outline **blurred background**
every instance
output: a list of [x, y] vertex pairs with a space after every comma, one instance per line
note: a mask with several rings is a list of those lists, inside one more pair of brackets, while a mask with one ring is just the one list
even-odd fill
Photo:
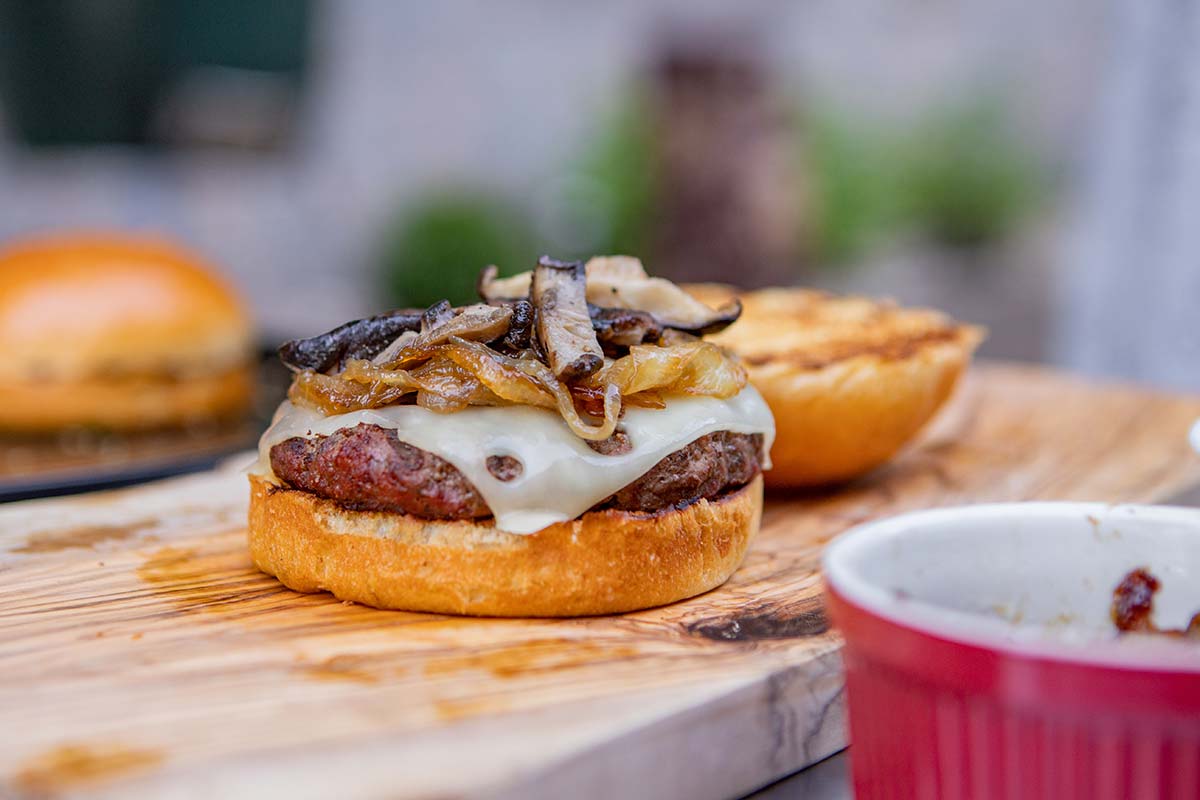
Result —
[[467, 299], [480, 266], [495, 261], [505, 273], [526, 269], [543, 250], [562, 257], [611, 252], [638, 253], [652, 271], [679, 279], [758, 285], [797, 283], [936, 306], [992, 329], [983, 355], [1057, 363], [1080, 371], [1200, 390], [1200, 224], [1200, 108], [1197, 4], [1149, 0], [838, 0], [719, 2], [676, 0], [563, 3], [546, 0], [407, 2], [288, 0], [0, 0], [0, 239], [70, 226], [166, 232], [207, 256], [249, 298], [267, 341], [316, 332], [387, 307]]

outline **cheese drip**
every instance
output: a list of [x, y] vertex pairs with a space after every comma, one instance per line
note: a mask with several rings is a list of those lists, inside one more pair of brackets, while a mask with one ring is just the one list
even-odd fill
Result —
[[[527, 406], [473, 407], [444, 415], [413, 405], [393, 406], [328, 416], [284, 402], [260, 440], [258, 472], [273, 479], [268, 452], [274, 445], [294, 437], [316, 437], [364, 423], [395, 430], [399, 440], [437, 455], [458, 469], [471, 481], [494, 514], [497, 530], [528, 535], [557, 522], [573, 519], [652, 469], [661, 459], [709, 433], [721, 431], [764, 435], [764, 452], [769, 452], [774, 436], [774, 421], [766, 404], [754, 388], [749, 386], [727, 401], [710, 397], [677, 397], [668, 399], [666, 409], [627, 408], [621, 424], [633, 447], [623, 455], [599, 455], [574, 435], [555, 411]], [[485, 467], [488, 456], [513, 456], [524, 465], [520, 476], [508, 482], [498, 481]]]

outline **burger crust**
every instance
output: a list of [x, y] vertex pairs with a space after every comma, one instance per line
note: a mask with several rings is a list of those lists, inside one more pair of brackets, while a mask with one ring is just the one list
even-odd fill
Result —
[[901, 308], [891, 303], [856, 297], [839, 297], [805, 289], [771, 289], [745, 293], [721, 285], [705, 284], [688, 287], [689, 292], [711, 305], [739, 295], [745, 308], [741, 320], [711, 339], [739, 354], [746, 365], [749, 378], [770, 407], [776, 421], [776, 438], [771, 451], [772, 469], [766, 473], [767, 487], [793, 488], [835, 483], [857, 477], [885, 463], [914, 438], [950, 396], [984, 334], [981, 328], [960, 324], [937, 311]]
[[650, 514], [609, 510], [589, 512], [576, 520], [554, 524], [532, 535], [498, 532], [491, 521], [439, 521], [386, 512], [353, 511], [309, 493], [276, 485], [261, 476], [252, 475], [248, 533], [250, 554], [257, 567], [297, 592], [328, 591], [338, 598], [380, 608], [481, 616], [565, 617], [619, 613], [666, 604], [700, 594], [724, 583], [740, 564], [761, 520], [762, 477], [718, 498]]
[[245, 411], [254, 390], [254, 374], [251, 367], [245, 366], [208, 376], [196, 376], [182, 380], [146, 378], [87, 379], [39, 383], [27, 381], [3, 382], [3, 401], [0, 405], [0, 430], [18, 434], [41, 435], [71, 427], [87, 427], [126, 432], [177, 427], [203, 422], [235, 419]]

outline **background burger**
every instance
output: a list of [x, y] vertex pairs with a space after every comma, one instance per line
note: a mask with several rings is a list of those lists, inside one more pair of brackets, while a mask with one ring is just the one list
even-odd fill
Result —
[[444, 302], [423, 310], [402, 310], [345, 325], [318, 337], [285, 343], [280, 356], [296, 373], [288, 397], [260, 443], [260, 464], [251, 477], [249, 544], [254, 563], [292, 588], [388, 608], [482, 615], [558, 616], [615, 613], [672, 602], [719, 586], [737, 568], [760, 521], [762, 482], [775, 424], [735, 357], [702, 338], [736, 320], [741, 306], [735, 301], [715, 311], [664, 280], [648, 277], [636, 258], [595, 258], [586, 265], [542, 259], [532, 272], [498, 280], [492, 267], [480, 279], [481, 304], [456, 309]]
[[75, 426], [120, 431], [173, 427], [240, 416], [250, 407], [253, 385], [253, 338], [249, 316], [239, 298], [196, 256], [163, 240], [105, 234], [74, 234], [27, 240], [0, 251], [0, 371], [4, 402], [0, 404], [0, 433], [44, 434]]

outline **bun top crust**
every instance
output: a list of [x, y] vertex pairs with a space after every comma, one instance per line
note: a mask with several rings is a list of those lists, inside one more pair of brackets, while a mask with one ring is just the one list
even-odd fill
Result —
[[834, 296], [816, 290], [785, 288], [739, 293], [730, 287], [713, 284], [689, 286], [688, 291], [709, 302], [737, 295], [744, 307], [743, 315], [733, 326], [710, 338], [716, 343], [734, 350], [751, 369], [776, 365], [803, 371], [822, 369], [861, 356], [889, 362], [912, 357], [927, 347], [949, 344], [973, 349], [984, 336], [979, 327], [961, 324], [937, 310], [900, 307], [891, 302], [852, 296]]
[[252, 328], [243, 301], [195, 255], [164, 240], [121, 235], [84, 233], [25, 240], [0, 251], [0, 353], [0, 379], [61, 381], [113, 376], [181, 376], [220, 372], [245, 362], [252, 351]]

